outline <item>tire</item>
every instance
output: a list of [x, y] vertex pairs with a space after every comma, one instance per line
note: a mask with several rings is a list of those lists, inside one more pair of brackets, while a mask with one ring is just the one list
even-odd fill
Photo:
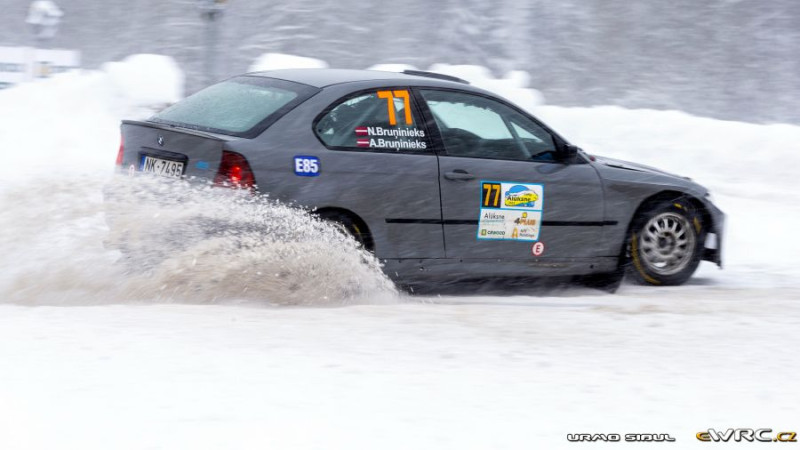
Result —
[[680, 285], [687, 281], [696, 270], [702, 258], [706, 233], [701, 215], [691, 203], [683, 198], [670, 201], [662, 201], [651, 205], [634, 219], [626, 246], [628, 255], [627, 272], [635, 283], [661, 286], [671, 286]]
[[374, 251], [371, 247], [372, 243], [370, 234], [364, 225], [349, 215], [337, 212], [323, 212], [318, 215], [323, 220], [330, 222], [343, 233], [348, 235], [354, 239], [363, 248], [369, 251]]

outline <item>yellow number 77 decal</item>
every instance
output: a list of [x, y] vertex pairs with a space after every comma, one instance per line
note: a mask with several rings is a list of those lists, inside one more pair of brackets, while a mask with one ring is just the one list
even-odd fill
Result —
[[389, 124], [393, 126], [397, 125], [394, 102], [395, 97], [403, 99], [404, 105], [405, 121], [406, 125], [412, 125], [412, 117], [411, 113], [409, 92], [406, 90], [397, 90], [391, 91], [385, 90], [387, 91], [377, 91], [378, 97], [386, 99], [387, 103], [387, 109], [389, 120]]
[[[483, 207], [496, 208], [500, 208], [500, 196], [502, 188], [500, 183], [483, 183], [482, 189], [483, 191]], [[494, 195], [491, 194], [494, 192]]]

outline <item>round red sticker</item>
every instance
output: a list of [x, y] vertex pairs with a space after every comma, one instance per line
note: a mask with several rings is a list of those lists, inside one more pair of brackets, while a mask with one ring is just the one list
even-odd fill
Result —
[[544, 252], [545, 247], [544, 243], [540, 242], [536, 242], [532, 247], [532, 254], [535, 256], [539, 256], [543, 254]]

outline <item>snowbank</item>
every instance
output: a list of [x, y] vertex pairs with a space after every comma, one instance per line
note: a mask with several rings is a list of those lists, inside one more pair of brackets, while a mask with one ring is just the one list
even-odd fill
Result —
[[249, 67], [248, 72], [266, 71], [271, 70], [298, 68], [327, 68], [328, 64], [324, 61], [312, 58], [276, 53], [266, 53], [261, 56]]
[[5, 157], [4, 164], [0, 165], [0, 176], [7, 180], [13, 178], [28, 178], [31, 174], [68, 175], [110, 173], [119, 143], [119, 121], [124, 118], [144, 118], [151, 114], [155, 107], [177, 101], [183, 93], [183, 74], [170, 58], [154, 55], [134, 55], [120, 62], [106, 64], [101, 71], [75, 71], [57, 75], [51, 78], [18, 85], [0, 92], [0, 147]]
[[392, 72], [402, 72], [406, 70], [420, 70], [415, 67], [416, 66], [404, 64], [379, 64], [371, 66], [366, 70], [372, 70]]
[[[531, 111], [544, 103], [543, 95], [538, 91], [529, 87], [530, 76], [525, 71], [510, 71], [502, 78], [495, 78], [487, 68], [473, 65], [462, 65], [434, 64], [427, 70], [462, 78], [476, 86], [496, 93], [510, 100], [521, 107]], [[321, 60], [299, 56], [275, 53], [267, 53], [258, 58], [250, 67], [248, 71], [261, 71], [292, 68], [326, 68], [330, 66]], [[418, 70], [415, 66], [404, 64], [376, 64], [367, 69], [394, 72], [401, 72], [405, 70]]]
[[123, 61], [106, 63], [102, 68], [119, 93], [125, 97], [125, 103], [136, 106], [149, 106], [175, 103], [183, 97], [185, 77], [175, 61], [169, 57], [161, 55], [145, 54], [138, 54], [127, 57]]
[[495, 93], [513, 102], [524, 109], [531, 111], [544, 103], [544, 98], [540, 92], [529, 87], [530, 76], [525, 71], [510, 71], [502, 78], [495, 78], [487, 68], [481, 66], [467, 65], [434, 64], [427, 70], [462, 78], [475, 86]]
[[800, 221], [800, 194], [795, 186], [796, 168], [800, 166], [800, 127], [785, 124], [765, 125], [742, 123], [698, 117], [676, 111], [632, 110], [611, 106], [588, 108], [571, 108], [544, 106], [536, 109], [537, 115], [571, 141], [591, 153], [638, 162], [689, 177], [711, 189], [715, 203], [727, 214], [724, 259], [730, 276], [731, 271], [747, 270], [751, 275], [740, 275], [736, 281], [756, 282], [760, 274], [784, 274], [788, 277], [796, 276], [800, 241], [794, 225]]
[[632, 110], [614, 106], [583, 108], [569, 108], [553, 106], [544, 106], [534, 110], [538, 116], [572, 142], [581, 146], [589, 152], [611, 157], [632, 158], [639, 162], [692, 177], [702, 182], [728, 183], [742, 185], [761, 185], [776, 194], [775, 186], [787, 187], [796, 176], [796, 168], [800, 163], [800, 127], [784, 124], [764, 125], [725, 121], [694, 116], [678, 111]]
[[[531, 111], [544, 103], [544, 98], [540, 92], [529, 87], [530, 77], [528, 73], [523, 71], [510, 71], [502, 78], [495, 78], [486, 67], [471, 65], [460, 65], [434, 64], [426, 70], [429, 71], [454, 76], [468, 81], [475, 86], [498, 94], [525, 109]], [[403, 64], [376, 64], [367, 69], [394, 72], [402, 72], [406, 70], [419, 70], [415, 66]]]

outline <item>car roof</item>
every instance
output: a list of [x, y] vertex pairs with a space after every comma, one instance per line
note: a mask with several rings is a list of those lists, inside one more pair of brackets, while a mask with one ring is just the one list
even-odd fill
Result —
[[464, 88], [469, 85], [460, 82], [445, 80], [428, 76], [424, 76], [395, 72], [372, 70], [332, 69], [282, 69], [276, 70], [248, 73], [247, 76], [261, 76], [275, 78], [304, 84], [319, 88], [323, 88], [332, 85], [337, 84], [370, 81], [384, 81], [388, 84], [401, 83], [430, 86], [436, 86]]

